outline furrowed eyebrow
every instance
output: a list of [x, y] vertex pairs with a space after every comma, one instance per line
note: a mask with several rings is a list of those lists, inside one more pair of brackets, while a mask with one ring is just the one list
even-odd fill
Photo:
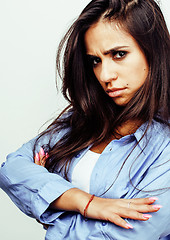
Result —
[[[115, 47], [104, 52], [103, 55], [107, 55], [114, 52], [120, 51], [120, 50], [125, 48], [129, 48], [129, 46], [118, 46], [116, 47]], [[98, 56], [96, 56], [88, 53], [87, 54], [88, 57], [93, 57], [91, 58], [95, 57], [94, 58]]]
[[106, 55], [110, 54], [110, 53], [118, 51], [125, 48], [128, 48], [128, 46], [119, 46], [115, 47], [111, 49], [104, 52], [103, 54]]
[[87, 54], [86, 54], [87, 57], [91, 59], [96, 58], [100, 58], [96, 56], [95, 55]]

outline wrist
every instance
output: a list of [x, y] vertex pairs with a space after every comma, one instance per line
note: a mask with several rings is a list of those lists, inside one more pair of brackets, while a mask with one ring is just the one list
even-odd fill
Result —
[[80, 214], [84, 216], [84, 211], [87, 206], [88, 203], [92, 195], [81, 190], [77, 189], [77, 191], [76, 189], [74, 195], [75, 207], [75, 211], [80, 213]]
[[77, 188], [74, 188], [70, 189], [65, 192], [57, 199], [52, 203], [51, 202], [50, 208], [60, 210], [69, 211], [73, 211], [78, 212], [83, 215], [84, 215], [84, 210], [91, 196], [91, 194], [85, 192]]
[[90, 204], [93, 200], [95, 195], [94, 194], [92, 195], [91, 196], [87, 204], [84, 209], [84, 215], [83, 213], [85, 219], [86, 217], [86, 213], [88, 208]]

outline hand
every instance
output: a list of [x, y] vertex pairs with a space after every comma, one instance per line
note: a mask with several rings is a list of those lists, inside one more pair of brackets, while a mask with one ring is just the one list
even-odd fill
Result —
[[152, 217], [150, 214], [145, 214], [143, 213], [156, 212], [163, 206], [157, 205], [151, 205], [158, 199], [155, 197], [148, 198], [130, 199], [108, 199], [104, 198], [94, 197], [93, 201], [90, 204], [88, 208], [86, 213], [87, 217], [97, 219], [108, 221], [109, 221], [121, 227], [128, 229], [133, 227], [124, 220], [123, 218], [127, 218], [137, 220], [146, 221]]
[[[148, 198], [130, 199], [110, 199], [98, 197], [95, 196], [93, 200], [90, 204], [86, 212], [86, 217], [111, 222], [121, 227], [128, 229], [134, 228], [123, 219], [126, 218], [137, 220], [146, 221], [152, 217], [150, 214], [144, 214], [147, 213], [156, 212], [163, 206], [159, 205], [151, 205], [158, 199], [155, 197]], [[67, 191], [63, 194], [49, 206], [53, 209], [58, 209], [68, 211], [74, 211], [78, 212], [84, 216], [84, 210], [89, 200], [91, 195], [77, 188], [74, 188]], [[46, 159], [48, 158], [48, 152], [46, 155], [42, 147], [39, 153], [38, 152], [34, 158], [36, 165], [45, 166]]]
[[[35, 165], [36, 164], [44, 167], [45, 165], [46, 160], [48, 157], [48, 153], [45, 153], [42, 147], [41, 146], [39, 153], [36, 153], [35, 157], [34, 158]], [[43, 225], [43, 227], [47, 230], [49, 226], [50, 225], [45, 224], [41, 222], [37, 219], [36, 220], [37, 222]]]
[[45, 153], [43, 148], [41, 146], [39, 153], [36, 153], [35, 157], [34, 158], [35, 165], [36, 164], [44, 167], [46, 162], [46, 160], [49, 156], [48, 153]]

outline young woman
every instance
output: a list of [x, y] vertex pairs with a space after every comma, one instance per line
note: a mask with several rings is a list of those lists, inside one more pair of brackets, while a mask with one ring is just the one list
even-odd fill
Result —
[[[60, 75], [63, 80], [63, 94], [70, 104], [54, 122], [41, 134], [7, 157], [7, 162], [2, 165], [0, 172], [0, 186], [23, 212], [48, 226], [46, 240], [73, 239], [87, 240], [98, 239], [127, 239], [150, 240], [167, 239], [170, 232], [170, 210], [169, 206], [170, 196], [170, 167], [169, 128], [169, 86], [170, 38], [163, 16], [160, 9], [154, 0], [92, 0], [69, 30], [60, 44], [57, 59], [57, 65]], [[60, 59], [65, 45], [63, 65], [60, 65]]]

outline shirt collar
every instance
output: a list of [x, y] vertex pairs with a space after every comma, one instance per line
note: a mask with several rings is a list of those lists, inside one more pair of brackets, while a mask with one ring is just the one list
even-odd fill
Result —
[[150, 128], [150, 126], [145, 135], [144, 134], [147, 128], [148, 124], [149, 123], [145, 123], [141, 125], [136, 131], [133, 135], [134, 135], [138, 143], [138, 145], [142, 151], [142, 152], [146, 154], [145, 150], [148, 139], [148, 136], [147, 136], [149, 132], [148, 132]]
[[[169, 130], [167, 126], [153, 120], [150, 126], [148, 127], [148, 123], [148, 122], [145, 123], [141, 125], [133, 135], [134, 135], [136, 139], [139, 144], [138, 144], [142, 151], [146, 154], [147, 151], [146, 148], [149, 141], [150, 147], [153, 145], [154, 145], [154, 138], [155, 140], [158, 136], [164, 138], [168, 137], [169, 139]], [[143, 137], [144, 132], [145, 134]], [[147, 130], [147, 126], [148, 128]], [[145, 132], [146, 130], [146, 133]]]

